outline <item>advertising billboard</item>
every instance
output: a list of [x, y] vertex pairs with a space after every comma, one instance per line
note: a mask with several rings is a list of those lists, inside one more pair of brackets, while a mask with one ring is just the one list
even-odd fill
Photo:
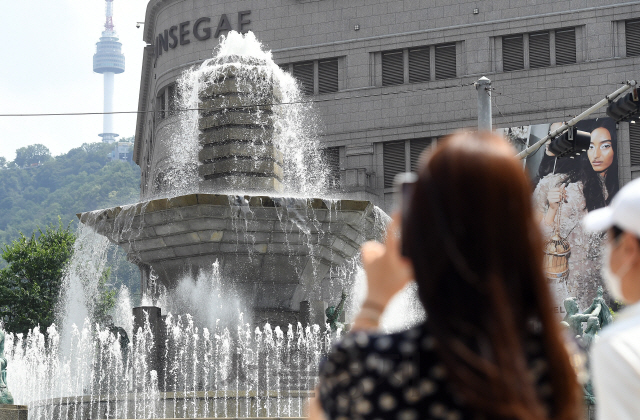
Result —
[[[588, 308], [596, 296], [598, 287], [603, 285], [600, 272], [605, 233], [586, 233], [581, 223], [584, 216], [590, 211], [607, 205], [619, 189], [617, 145], [615, 123], [610, 117], [580, 121], [576, 128], [591, 135], [591, 141], [588, 151], [572, 157], [555, 158], [545, 146], [524, 160], [523, 164], [532, 181], [534, 192], [533, 199], [536, 213], [544, 242], [544, 270], [555, 300], [554, 312], [565, 315], [563, 302], [566, 297], [576, 297], [581, 308]], [[560, 121], [547, 124], [515, 127], [500, 130], [519, 151], [533, 144], [560, 126]]]

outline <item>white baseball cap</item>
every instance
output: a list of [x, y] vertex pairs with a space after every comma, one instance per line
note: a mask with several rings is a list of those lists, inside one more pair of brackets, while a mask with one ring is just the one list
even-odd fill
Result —
[[615, 226], [623, 230], [631, 233], [640, 238], [640, 179], [636, 179], [623, 187], [615, 196], [612, 200], [610, 205], [606, 207], [594, 210], [588, 213], [583, 220], [583, 224], [586, 230], [591, 231], [603, 231]]

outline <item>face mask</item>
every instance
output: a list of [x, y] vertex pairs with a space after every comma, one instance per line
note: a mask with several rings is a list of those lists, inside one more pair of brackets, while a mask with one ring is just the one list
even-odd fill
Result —
[[622, 273], [616, 274], [611, 268], [610, 263], [610, 259], [613, 249], [610, 243], [607, 243], [604, 248], [603, 255], [603, 264], [601, 273], [606, 287], [613, 299], [625, 303], [625, 299], [622, 292], [622, 279], [627, 273], [631, 267], [631, 263], [625, 263], [621, 268]]

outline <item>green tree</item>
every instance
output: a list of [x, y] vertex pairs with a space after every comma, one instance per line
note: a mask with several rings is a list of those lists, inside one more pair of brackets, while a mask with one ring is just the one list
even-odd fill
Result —
[[9, 265], [0, 270], [0, 317], [3, 321], [5, 330], [16, 333], [25, 333], [37, 325], [44, 329], [48, 328], [54, 321], [54, 309], [59, 295], [60, 287], [66, 265], [73, 252], [73, 247], [76, 238], [69, 226], [65, 228], [60, 220], [57, 227], [50, 224], [44, 232], [39, 228], [28, 239], [21, 233], [19, 239], [3, 247], [2, 257]]
[[20, 148], [16, 150], [16, 157], [14, 162], [17, 166], [22, 167], [29, 166], [33, 164], [42, 163], [51, 159], [51, 155], [49, 149], [45, 146], [41, 144], [34, 144], [26, 147]]
[[0, 156], [0, 169], [5, 169], [7, 165], [7, 161], [6, 158]]

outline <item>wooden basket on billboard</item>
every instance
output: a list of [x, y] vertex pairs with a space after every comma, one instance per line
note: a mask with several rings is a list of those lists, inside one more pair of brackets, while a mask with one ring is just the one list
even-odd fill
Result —
[[559, 222], [561, 212], [562, 202], [560, 202], [554, 223], [554, 233], [552, 237], [544, 243], [544, 250], [543, 269], [548, 280], [553, 281], [563, 281], [567, 279], [569, 275], [569, 258], [571, 254], [571, 246], [566, 238], [562, 238], [560, 234], [560, 226]]

